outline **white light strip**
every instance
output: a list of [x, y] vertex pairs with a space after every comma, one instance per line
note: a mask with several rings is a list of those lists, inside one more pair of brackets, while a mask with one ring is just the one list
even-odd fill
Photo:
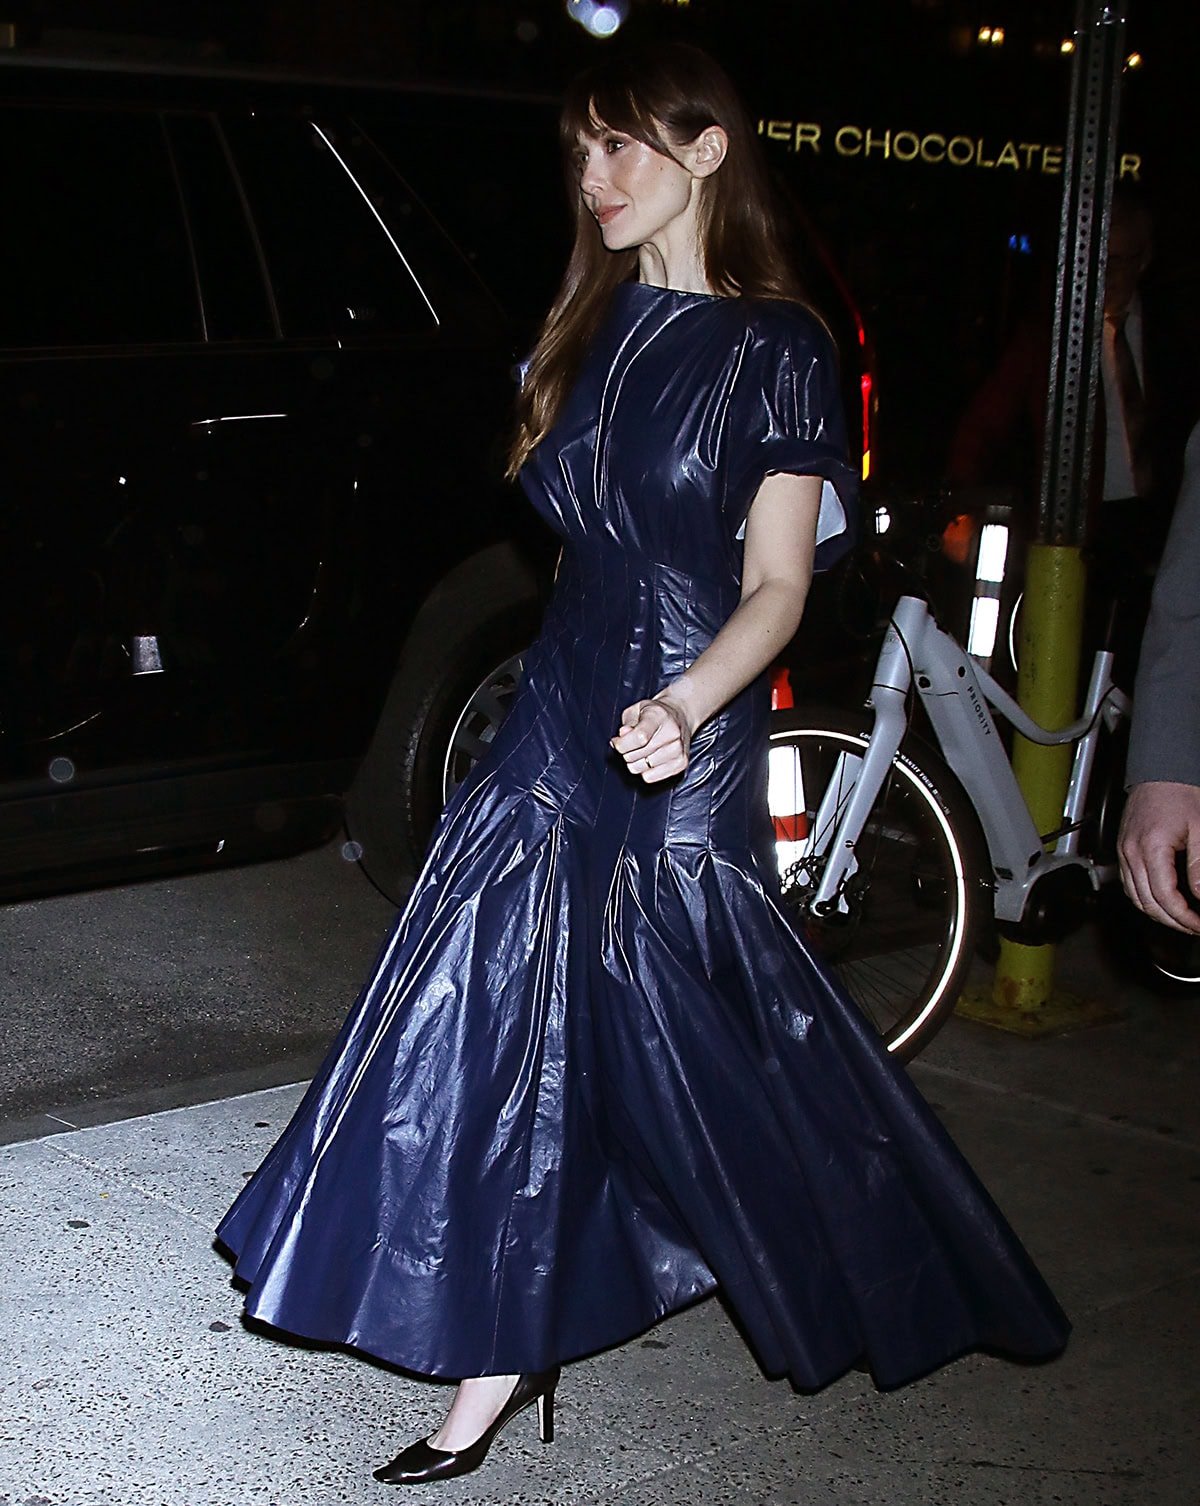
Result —
[[999, 601], [992, 597], [979, 596], [973, 599], [967, 646], [968, 653], [979, 658], [988, 659], [994, 650], [998, 626], [999, 612]]
[[1008, 548], [1009, 530], [1004, 524], [987, 524], [982, 528], [978, 552], [976, 579], [997, 583], [1003, 583]]
[[369, 197], [358, 181], [349, 167], [320, 126], [313, 122], [313, 128], [325, 143], [345, 172], [378, 223], [404, 266], [426, 305], [435, 323], [440, 326], [440, 320], [409, 262]]
[[788, 746], [775, 746], [768, 751], [768, 806], [771, 816], [791, 816], [805, 809], [803, 780], [800, 759], [796, 750]]

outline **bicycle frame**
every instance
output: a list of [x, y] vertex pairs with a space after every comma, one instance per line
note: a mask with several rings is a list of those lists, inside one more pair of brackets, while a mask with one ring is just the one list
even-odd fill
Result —
[[[845, 887], [857, 869], [856, 848], [866, 820], [901, 745], [907, 725], [906, 700], [914, 681], [946, 761], [964, 786], [980, 818], [995, 877], [995, 914], [1000, 920], [1020, 921], [1034, 885], [1048, 872], [1070, 866], [1083, 867], [1095, 889], [1115, 876], [1115, 865], [1101, 866], [1080, 851], [1078, 825], [1084, 808], [1101, 727], [1112, 729], [1130, 712], [1130, 700], [1112, 684], [1112, 653], [1096, 653], [1082, 716], [1068, 727], [1051, 731], [1034, 722], [973, 658], [933, 621], [926, 601], [906, 595], [898, 601], [877, 662], [875, 681], [868, 701], [876, 718], [864, 756], [841, 754], [814, 823], [814, 850], [827, 860], [811, 904], [816, 913], [846, 912]], [[1018, 786], [991, 712], [991, 706], [1029, 740], [1044, 746], [1077, 743], [1063, 814], [1064, 833], [1048, 852]]]

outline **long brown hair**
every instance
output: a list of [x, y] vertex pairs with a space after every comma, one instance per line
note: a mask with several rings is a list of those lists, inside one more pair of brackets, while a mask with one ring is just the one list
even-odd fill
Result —
[[725, 161], [703, 184], [699, 218], [700, 249], [707, 280], [716, 292], [729, 296], [753, 296], [805, 301], [783, 248], [767, 170], [752, 124], [729, 78], [713, 59], [692, 45], [666, 41], [598, 63], [576, 77], [568, 88], [559, 125], [568, 192], [575, 205], [575, 240], [561, 286], [541, 328], [518, 399], [517, 428], [506, 471], [512, 478], [552, 427], [616, 286], [637, 271], [637, 248], [608, 252], [595, 221], [579, 194], [578, 136], [597, 139], [607, 130], [618, 131], [669, 157], [713, 124], [725, 129], [729, 144]]

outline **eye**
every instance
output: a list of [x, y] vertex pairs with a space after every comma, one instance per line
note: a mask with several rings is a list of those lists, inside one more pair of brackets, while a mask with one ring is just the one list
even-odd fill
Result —
[[620, 137], [609, 135], [604, 140], [605, 149], [610, 155], [626, 144], [625, 139]]

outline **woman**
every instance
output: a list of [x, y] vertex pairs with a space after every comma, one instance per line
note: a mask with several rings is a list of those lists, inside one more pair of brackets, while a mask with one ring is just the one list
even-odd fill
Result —
[[833, 353], [824, 329], [799, 300], [776, 241], [755, 136], [724, 74], [701, 52], [671, 44], [596, 67], [572, 86], [562, 118], [578, 231], [562, 289], [525, 371], [512, 469], [564, 543], [561, 570], [520, 693], [488, 756], [447, 806], [416, 887], [365, 990], [293, 1121], [220, 1227], [255, 1317], [307, 1337], [352, 1344], [416, 1372], [463, 1379], [445, 1423], [375, 1474], [396, 1483], [447, 1477], [476, 1467], [509, 1417], [537, 1401], [547, 1438], [560, 1363], [625, 1339], [720, 1286], [768, 1371], [813, 1389], [865, 1360], [881, 1385], [895, 1385], [977, 1345], [1042, 1356], [1062, 1347], [1068, 1325], [1025, 1253], [918, 1095], [789, 928], [781, 912], [765, 794], [766, 668], [797, 628], [812, 570], [844, 548], [855, 477], [846, 462]]

